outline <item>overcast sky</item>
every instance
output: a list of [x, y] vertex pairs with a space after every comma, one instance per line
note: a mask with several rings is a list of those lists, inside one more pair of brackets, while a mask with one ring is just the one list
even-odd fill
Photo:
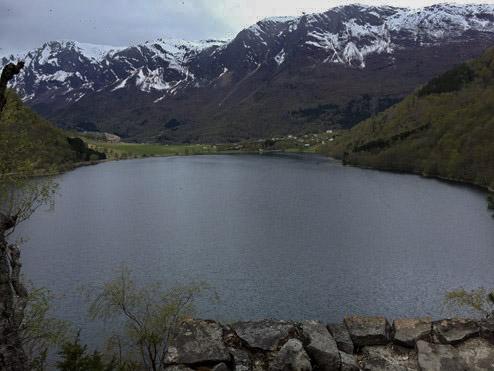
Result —
[[[419, 0], [400, 0], [396, 1], [366, 0], [355, 1], [335, 0], [0, 0], [0, 54], [22, 51], [39, 46], [46, 41], [60, 39], [68, 39], [90, 43], [122, 46], [163, 37], [183, 38], [193, 40], [200, 39], [232, 37], [241, 29], [267, 16], [299, 15], [303, 12], [323, 11], [338, 5], [359, 2], [361, 3], [416, 7], [437, 3], [439, 1]], [[478, 3], [479, 1], [462, 0], [461, 3]]]

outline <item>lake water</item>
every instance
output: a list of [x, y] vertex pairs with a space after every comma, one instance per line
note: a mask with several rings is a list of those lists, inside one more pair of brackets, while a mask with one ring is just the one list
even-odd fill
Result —
[[86, 323], [84, 302], [79, 292], [80, 287], [100, 284], [112, 278], [116, 268], [125, 265], [131, 268], [140, 282], [165, 281], [168, 285], [204, 280], [215, 288], [220, 298], [220, 303], [200, 302], [200, 317], [226, 321], [259, 318], [339, 320], [346, 314], [386, 315], [390, 318], [427, 315], [437, 317], [445, 315], [442, 301], [445, 291], [458, 288], [494, 287], [494, 221], [487, 210], [485, 195], [475, 189], [419, 177], [345, 167], [336, 161], [316, 156], [294, 155], [279, 156], [233, 155], [159, 158], [113, 162], [78, 169], [59, 177], [60, 193], [54, 211], [39, 212], [17, 230], [20, 235], [29, 238], [23, 249], [24, 272], [27, 278], [63, 297], [58, 302], [57, 312], [90, 334], [99, 330]]

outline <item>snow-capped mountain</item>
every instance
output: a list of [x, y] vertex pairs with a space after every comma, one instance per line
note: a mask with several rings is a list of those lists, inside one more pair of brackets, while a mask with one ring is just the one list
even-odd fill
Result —
[[[164, 140], [217, 140], [227, 137], [231, 139], [336, 126], [349, 126], [396, 101], [432, 76], [466, 59], [477, 56], [485, 48], [494, 44], [494, 5], [456, 5], [442, 4], [419, 9], [354, 5], [337, 7], [321, 13], [292, 17], [267, 18], [241, 31], [234, 39], [227, 41], [210, 40], [198, 42], [162, 39], [128, 47], [115, 47], [84, 44], [71, 41], [52, 41], [18, 58], [25, 60], [26, 67], [13, 84], [26, 102], [61, 125], [98, 128], [135, 138], [147, 138], [157, 135]], [[18, 57], [2, 58], [3, 64]]]
[[146, 43], [129, 47], [117, 47], [79, 43], [74, 41], [54, 41], [46, 43], [36, 50], [30, 51], [25, 55], [11, 56], [2, 60], [3, 64], [19, 59], [25, 61], [25, 68], [13, 83], [25, 101], [52, 100], [62, 98], [65, 103], [76, 102], [88, 93], [110, 87], [113, 92], [132, 83], [142, 92], [172, 90], [193, 80], [193, 75], [189, 72], [188, 63], [204, 49], [224, 45], [222, 41], [191, 42], [167, 39], [159, 39], [152, 43]]

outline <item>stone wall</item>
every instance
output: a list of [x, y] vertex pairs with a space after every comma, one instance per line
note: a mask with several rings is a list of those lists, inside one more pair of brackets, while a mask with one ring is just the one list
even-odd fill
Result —
[[267, 370], [278, 371], [307, 371], [311, 370], [336, 371], [380, 370], [401, 371], [424, 370], [431, 371], [494, 370], [494, 320], [479, 321], [467, 319], [450, 319], [437, 321], [427, 318], [394, 320], [391, 325], [384, 317], [364, 317], [355, 316], [345, 318], [342, 323], [326, 325], [316, 321], [294, 322], [269, 320], [241, 322], [225, 325], [213, 321], [193, 320], [186, 322], [167, 357], [168, 371], [202, 370], [231, 371]]
[[0, 370], [4, 371], [21, 371], [26, 370], [26, 358], [24, 354], [19, 336], [18, 329], [20, 324], [27, 294], [26, 290], [20, 282], [20, 251], [14, 246], [10, 245], [6, 242], [2, 233], [0, 233]]

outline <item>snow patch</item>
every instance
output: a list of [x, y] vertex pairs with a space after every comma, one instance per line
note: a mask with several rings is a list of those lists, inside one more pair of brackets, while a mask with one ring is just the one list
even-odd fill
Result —
[[[136, 85], [141, 91], [149, 93], [153, 90], [161, 91], [165, 90], [169, 90], [173, 85], [163, 80], [163, 75], [164, 71], [163, 68], [158, 68], [154, 70], [149, 70], [146, 68], [139, 70], [137, 76], [136, 81]], [[143, 71], [146, 70], [146, 73]]]
[[278, 65], [279, 66], [284, 63], [286, 58], [286, 54], [284, 49], [282, 49], [274, 58], [274, 59]]

